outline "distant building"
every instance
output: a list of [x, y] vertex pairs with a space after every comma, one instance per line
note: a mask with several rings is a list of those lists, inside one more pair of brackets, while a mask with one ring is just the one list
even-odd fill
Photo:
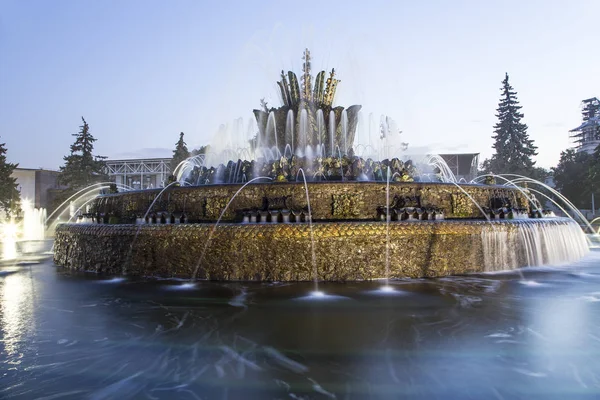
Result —
[[464, 181], [468, 182], [477, 177], [479, 158], [479, 153], [461, 153], [459, 154], [439, 154], [446, 162], [448, 166], [455, 176], [458, 181]]
[[149, 158], [147, 159], [107, 160], [105, 160], [106, 170], [110, 180], [118, 184], [123, 184], [137, 190], [141, 189], [156, 188], [165, 186], [169, 175], [171, 174], [170, 165], [171, 158]]
[[52, 202], [54, 198], [54, 189], [61, 189], [57, 182], [59, 172], [51, 170], [37, 169], [17, 168], [13, 170], [12, 176], [16, 178], [21, 200], [29, 200], [37, 208], [51, 208]]
[[586, 152], [590, 154], [593, 153], [596, 148], [600, 143], [600, 101], [595, 97], [582, 101], [582, 124], [575, 128], [569, 131], [571, 133], [571, 137], [575, 144], [577, 152]]

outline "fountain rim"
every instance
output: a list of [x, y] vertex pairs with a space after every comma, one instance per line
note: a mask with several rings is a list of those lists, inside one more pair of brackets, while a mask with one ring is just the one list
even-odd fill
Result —
[[[493, 220], [489, 221], [483, 218], [455, 218], [440, 220], [390, 221], [390, 224], [410, 226], [417, 225], [488, 225], [494, 224], [501, 225], [519, 225], [544, 224], [552, 222], [563, 223], [571, 222], [578, 223], [570, 217], [546, 217], [544, 218], [506, 219]], [[64, 222], [57, 225], [57, 227], [70, 227], [75, 226], [80, 227], [91, 226], [108, 227], [114, 229], [123, 229], [126, 227], [146, 227], [143, 229], [155, 229], [159, 227], [171, 226], [174, 227], [199, 226], [204, 225], [213, 227], [216, 223], [212, 222], [196, 222], [181, 224], [145, 224], [141, 225], [132, 223], [124, 224], [107, 224]], [[385, 224], [385, 221], [372, 220], [319, 220], [313, 222], [313, 226], [318, 226], [332, 224], [354, 225], [377, 224]], [[271, 227], [274, 229], [279, 226], [287, 224], [283, 223], [274, 224], [272, 223], [249, 223], [227, 222], [220, 222], [217, 228], [222, 227], [234, 227], [237, 229], [241, 226], [254, 227], [252, 226]], [[287, 223], [291, 226], [309, 226], [304, 223]]]

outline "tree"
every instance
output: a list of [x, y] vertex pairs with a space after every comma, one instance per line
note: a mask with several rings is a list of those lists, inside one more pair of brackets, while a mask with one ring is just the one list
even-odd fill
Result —
[[507, 73], [501, 87], [502, 94], [497, 110], [498, 121], [494, 127], [494, 142], [493, 146], [495, 153], [489, 161], [484, 162], [484, 166], [488, 171], [497, 174], [516, 174], [529, 176], [533, 174], [535, 161], [531, 160], [533, 156], [537, 155], [536, 150], [537, 148], [527, 134], [527, 125], [520, 121], [525, 116], [520, 111], [521, 107], [517, 99], [516, 93], [513, 88], [509, 83], [509, 77]]
[[546, 179], [552, 176], [552, 171], [544, 168], [542, 167], [533, 167], [533, 168], [529, 177], [533, 179], [537, 180], [541, 182], [545, 182]]
[[8, 163], [6, 157], [7, 150], [4, 143], [0, 143], [0, 208], [4, 211], [6, 219], [20, 211], [20, 194], [17, 188], [16, 178], [11, 175], [18, 164]]
[[170, 165], [172, 174], [174, 174], [176, 168], [181, 162], [190, 157], [190, 153], [187, 148], [186, 144], [184, 141], [184, 134], [182, 131], [180, 134], [179, 140], [177, 141], [175, 150], [173, 152], [173, 156]]
[[97, 140], [90, 134], [89, 126], [82, 116], [83, 124], [78, 133], [71, 135], [76, 138], [75, 142], [70, 146], [70, 154], [64, 157], [65, 165], [60, 168], [60, 174], [58, 178], [59, 183], [73, 189], [78, 189], [86, 187], [92, 184], [108, 180], [107, 176], [104, 170], [105, 163], [104, 162], [105, 157], [93, 155], [94, 142]]
[[596, 163], [593, 156], [585, 152], [577, 152], [571, 148], [562, 152], [560, 158], [558, 165], [553, 169], [556, 188], [560, 193], [566, 197], [576, 206], [582, 208], [589, 208], [591, 204], [591, 191], [600, 189], [600, 186], [594, 184], [594, 171]]
[[209, 151], [210, 147], [209, 145], [204, 145], [206, 146], [202, 146], [198, 149], [196, 149], [192, 150], [191, 155], [191, 156], [204, 155]]

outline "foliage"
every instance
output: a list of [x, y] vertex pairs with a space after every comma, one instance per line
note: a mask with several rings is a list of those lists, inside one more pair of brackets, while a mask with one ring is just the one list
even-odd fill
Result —
[[519, 103], [517, 99], [516, 93], [513, 88], [509, 83], [509, 77], [507, 73], [502, 83], [502, 95], [497, 110], [498, 121], [494, 127], [494, 142], [493, 146], [495, 153], [490, 160], [485, 160], [482, 166], [485, 172], [492, 172], [496, 174], [516, 174], [530, 176], [535, 173], [534, 167], [535, 161], [531, 158], [536, 155], [537, 148], [529, 137], [527, 131], [527, 125], [520, 121], [525, 116], [520, 111], [522, 107]]
[[552, 176], [552, 171], [544, 168], [542, 167], [533, 167], [531, 174], [528, 176], [531, 178], [537, 180], [541, 182], [545, 182], [545, 180], [551, 176]]
[[107, 176], [104, 170], [105, 164], [103, 160], [107, 157], [97, 156], [93, 155], [94, 142], [97, 140], [90, 134], [89, 126], [82, 116], [83, 125], [80, 126], [80, 131], [72, 135], [76, 138], [74, 143], [70, 147], [70, 154], [64, 157], [65, 165], [60, 168], [60, 174], [58, 178], [59, 183], [73, 189], [80, 189], [95, 183], [107, 180]]
[[205, 145], [207, 146], [202, 146], [198, 149], [196, 149], [192, 150], [191, 155], [192, 156], [202, 155], [207, 153], [209, 151], [210, 147], [209, 145]]
[[560, 158], [558, 165], [553, 170], [556, 189], [569, 199], [575, 206], [583, 208], [590, 208], [591, 202], [591, 192], [599, 193], [600, 185], [594, 174], [597, 164], [594, 156], [584, 152], [577, 152], [572, 148], [562, 152]]
[[190, 157], [190, 153], [187, 148], [186, 144], [184, 141], [184, 134], [182, 131], [180, 134], [179, 140], [177, 141], [175, 150], [173, 151], [173, 155], [170, 164], [171, 172], [174, 174], [177, 166], [183, 161]]
[[0, 209], [3, 210], [6, 218], [18, 213], [20, 210], [20, 194], [17, 188], [16, 178], [11, 175], [18, 164], [8, 163], [6, 157], [7, 150], [4, 143], [0, 143]]

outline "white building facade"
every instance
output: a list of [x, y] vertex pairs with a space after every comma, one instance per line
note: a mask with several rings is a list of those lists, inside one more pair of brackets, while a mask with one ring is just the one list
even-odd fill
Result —
[[106, 170], [110, 180], [118, 184], [126, 185], [136, 190], [164, 187], [167, 183], [168, 178], [171, 173], [170, 166], [171, 158], [150, 158], [146, 159], [110, 160], [105, 160]]
[[569, 131], [574, 142], [578, 152], [586, 152], [589, 154], [593, 153], [600, 143], [600, 100], [595, 97], [582, 101], [582, 113], [583, 121], [581, 125]]

